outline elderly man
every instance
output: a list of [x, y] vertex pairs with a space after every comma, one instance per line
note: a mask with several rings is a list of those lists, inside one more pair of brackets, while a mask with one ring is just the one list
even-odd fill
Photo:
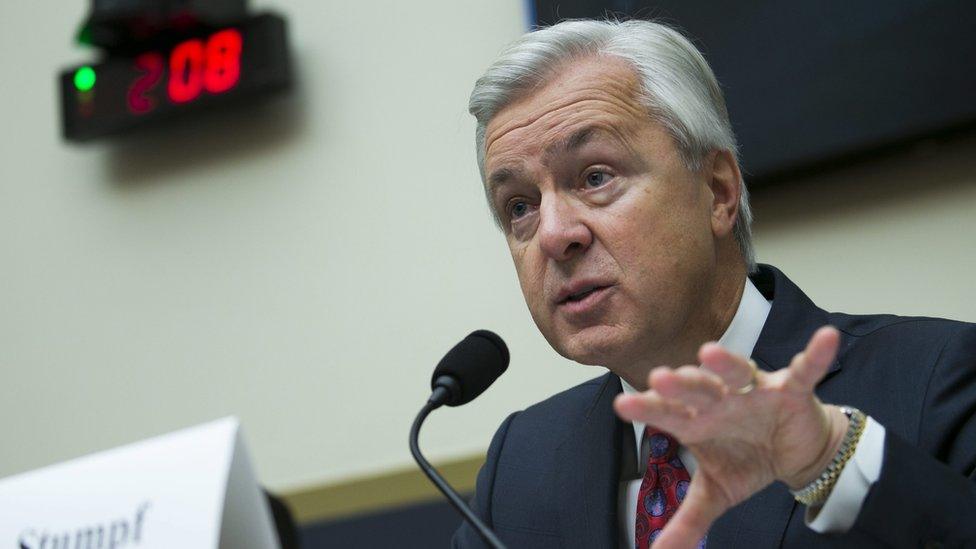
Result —
[[[934, 319], [847, 315], [821, 311], [778, 269], [754, 263], [748, 200], [721, 91], [703, 56], [681, 34], [657, 23], [573, 21], [529, 33], [505, 50], [476, 83], [469, 109], [477, 117], [477, 155], [489, 202], [508, 243], [527, 305], [539, 329], [559, 353], [580, 363], [607, 367], [611, 372], [508, 417], [495, 436], [478, 479], [474, 509], [509, 547], [781, 547], [957, 546], [976, 543], [976, 416], [976, 325]], [[453, 541], [457, 547], [483, 546], [475, 531], [463, 525]]]

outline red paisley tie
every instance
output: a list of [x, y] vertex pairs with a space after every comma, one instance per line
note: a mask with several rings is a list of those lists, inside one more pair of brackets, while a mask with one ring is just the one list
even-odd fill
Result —
[[[647, 549], [660, 534], [669, 519], [674, 515], [687, 492], [690, 484], [690, 475], [677, 454], [678, 444], [672, 435], [646, 427], [643, 438], [648, 444], [648, 458], [647, 467], [639, 491], [636, 518], [635, 541], [636, 549]], [[700, 549], [705, 546], [705, 538], [699, 544]]]

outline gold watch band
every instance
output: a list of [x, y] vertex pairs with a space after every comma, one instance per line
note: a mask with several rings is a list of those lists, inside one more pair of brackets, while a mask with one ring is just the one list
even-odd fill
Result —
[[848, 417], [850, 424], [839, 449], [828, 466], [819, 477], [798, 491], [791, 491], [797, 501], [807, 506], [823, 504], [827, 499], [845, 466], [855, 452], [861, 436], [865, 428], [867, 419], [866, 415], [858, 409], [849, 407], [841, 407], [841, 411]]

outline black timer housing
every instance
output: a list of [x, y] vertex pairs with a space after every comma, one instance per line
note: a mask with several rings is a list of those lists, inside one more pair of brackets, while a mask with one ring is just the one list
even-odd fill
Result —
[[255, 99], [290, 88], [293, 79], [285, 18], [272, 13], [246, 15], [243, 0], [173, 0], [165, 1], [133, 0], [93, 0], [92, 11], [82, 31], [102, 53], [100, 62], [70, 67], [59, 74], [63, 136], [70, 141], [86, 141], [155, 125], [169, 119], [188, 118], [206, 111], [248, 104]]
[[118, 51], [137, 49], [168, 33], [185, 31], [201, 25], [218, 26], [225, 25], [242, 20], [247, 16], [247, 0], [91, 0], [91, 10], [78, 32], [78, 41], [107, 50]]

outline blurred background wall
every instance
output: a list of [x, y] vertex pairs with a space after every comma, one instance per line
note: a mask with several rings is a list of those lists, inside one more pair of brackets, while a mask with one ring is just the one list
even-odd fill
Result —
[[[287, 0], [253, 2], [288, 16], [299, 83], [294, 93], [253, 109], [159, 132], [78, 146], [61, 141], [55, 75], [63, 66], [92, 59], [92, 53], [73, 44], [72, 35], [88, 8], [87, 1], [4, 2], [0, 8], [0, 283], [0, 477], [231, 414], [241, 417], [261, 482], [285, 494], [411, 468], [405, 437], [414, 415], [427, 396], [431, 368], [448, 348], [474, 328], [492, 328], [507, 340], [513, 357], [510, 371], [473, 405], [436, 413], [425, 427], [422, 445], [435, 463], [479, 456], [505, 415], [602, 372], [557, 357], [536, 330], [524, 307], [504, 240], [491, 224], [477, 173], [467, 97], [474, 81], [502, 46], [526, 30], [526, 11], [521, 1], [332, 2]], [[934, 315], [976, 322], [976, 137], [963, 133], [951, 139], [927, 142], [756, 191], [755, 228], [759, 259], [782, 268], [822, 307], [834, 310]]]

